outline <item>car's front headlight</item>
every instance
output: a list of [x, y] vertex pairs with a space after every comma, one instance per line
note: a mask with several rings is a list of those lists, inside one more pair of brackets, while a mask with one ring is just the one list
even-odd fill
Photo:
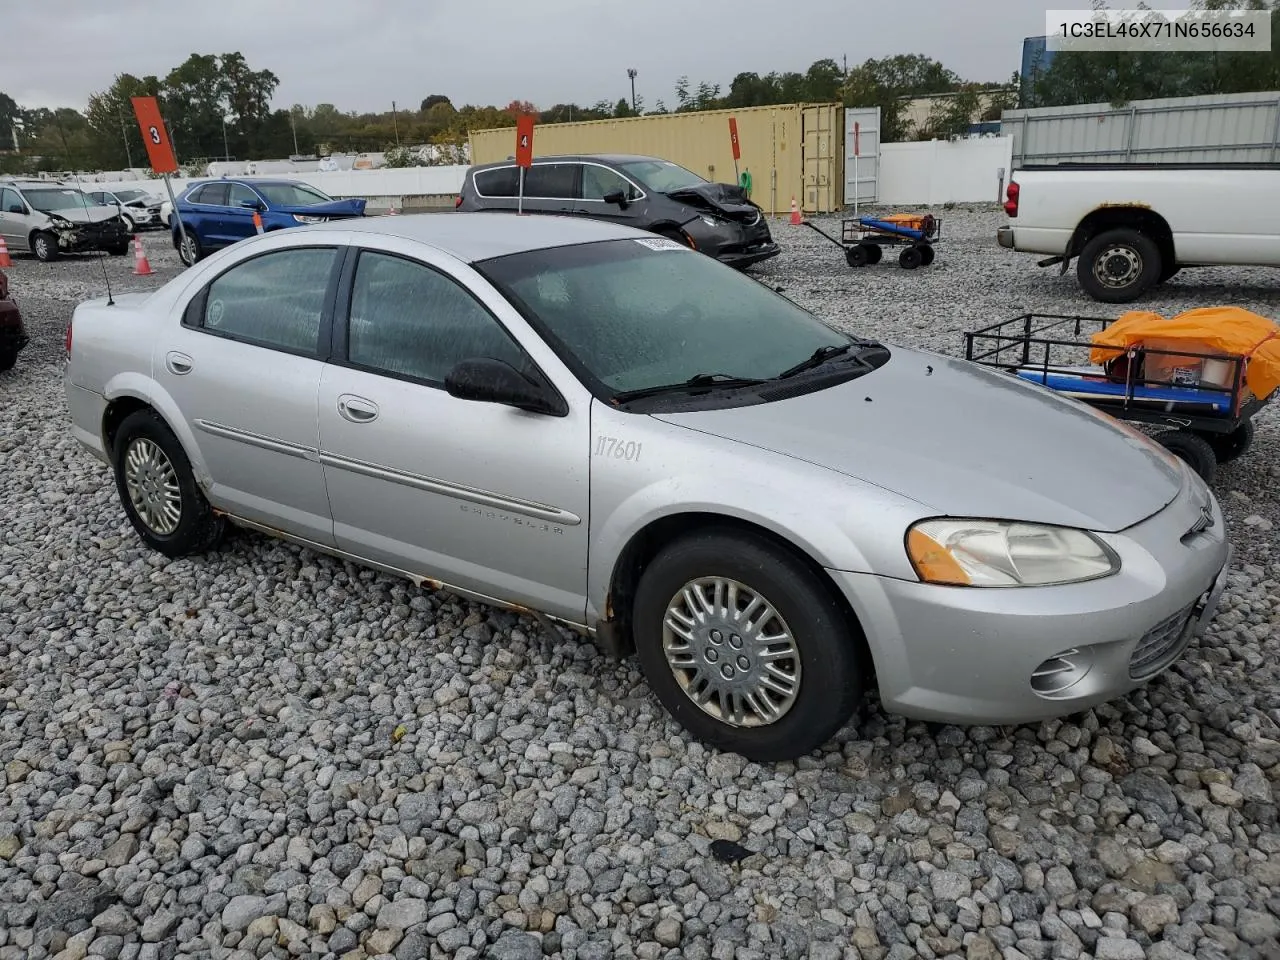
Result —
[[718, 226], [721, 221], [711, 215], [706, 214], [702, 214], [699, 218], [703, 223], [709, 226], [714, 227]]
[[317, 216], [294, 214], [293, 219], [297, 222], [307, 224], [319, 223], [326, 222], [327, 218], [323, 216]]
[[1080, 582], [1115, 574], [1120, 568], [1119, 558], [1109, 547], [1091, 533], [1073, 528], [1001, 520], [940, 518], [922, 521], [912, 526], [907, 535], [907, 551], [920, 580], [934, 584], [982, 587], [1042, 586]]

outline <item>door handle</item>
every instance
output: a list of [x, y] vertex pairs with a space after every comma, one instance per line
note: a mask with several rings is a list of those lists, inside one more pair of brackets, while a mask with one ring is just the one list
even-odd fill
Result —
[[337, 405], [339, 414], [345, 419], [354, 423], [367, 423], [377, 418], [379, 411], [377, 405], [371, 401], [353, 395], [345, 394], [339, 397]]
[[191, 358], [184, 354], [174, 351], [167, 354], [165, 360], [167, 369], [172, 373], [176, 375], [185, 375], [191, 371], [193, 366], [193, 362]]

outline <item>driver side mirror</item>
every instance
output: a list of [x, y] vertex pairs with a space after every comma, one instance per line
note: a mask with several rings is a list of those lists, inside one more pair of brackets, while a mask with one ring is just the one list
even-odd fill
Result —
[[615, 204], [624, 209], [628, 206], [630, 202], [625, 191], [620, 189], [611, 192], [604, 195], [602, 199], [607, 203]]
[[245, 200], [240, 202], [239, 206], [246, 208], [260, 211], [264, 209], [264, 205], [259, 201], [254, 199], [252, 200]]
[[561, 398], [545, 387], [529, 378], [506, 362], [489, 357], [478, 357], [464, 360], [458, 363], [445, 378], [445, 387], [448, 394], [459, 399], [502, 404], [531, 412], [564, 417], [568, 412], [567, 406]]
[[20, 215], [25, 215], [26, 212], [24, 208], [21, 204], [12, 204], [6, 209], [8, 213]]

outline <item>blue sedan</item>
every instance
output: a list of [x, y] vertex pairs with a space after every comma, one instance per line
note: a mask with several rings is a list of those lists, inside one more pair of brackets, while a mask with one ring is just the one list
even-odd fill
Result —
[[[255, 213], [260, 217], [264, 232], [311, 223], [364, 216], [367, 201], [363, 199], [336, 200], [305, 183], [283, 180], [221, 180], [192, 183], [177, 199], [175, 216], [171, 222], [173, 241], [183, 263], [190, 266], [211, 252], [256, 234]], [[179, 217], [187, 235], [184, 243], [177, 221]]]

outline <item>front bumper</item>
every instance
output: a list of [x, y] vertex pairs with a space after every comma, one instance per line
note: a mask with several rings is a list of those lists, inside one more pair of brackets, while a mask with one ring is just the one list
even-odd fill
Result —
[[1009, 249], [1014, 249], [1014, 232], [1012, 226], [1000, 226], [997, 231], [997, 239], [999, 246]]
[[128, 243], [130, 238], [122, 220], [116, 219], [95, 224], [74, 224], [70, 226], [53, 227], [53, 233], [57, 238], [60, 251], [79, 252], [87, 250], [106, 249]]
[[1225, 586], [1232, 552], [1220, 507], [1212, 500], [1213, 525], [1204, 532], [1189, 534], [1199, 514], [1202, 484], [1188, 479], [1178, 497], [1161, 512], [1121, 533], [1101, 535], [1122, 559], [1119, 574], [1080, 584], [1039, 588], [951, 588], [848, 572], [831, 573], [859, 615], [874, 658], [882, 702], [887, 710], [920, 719], [961, 724], [1022, 723], [1069, 715], [1124, 695], [1166, 670], [1213, 618]]
[[731, 220], [719, 220], [713, 225], [708, 224], [700, 217], [685, 224], [683, 229], [699, 251], [726, 264], [740, 269], [776, 256], [781, 252], [780, 247], [773, 241], [766, 219], [761, 215], [755, 223], [747, 224]]

